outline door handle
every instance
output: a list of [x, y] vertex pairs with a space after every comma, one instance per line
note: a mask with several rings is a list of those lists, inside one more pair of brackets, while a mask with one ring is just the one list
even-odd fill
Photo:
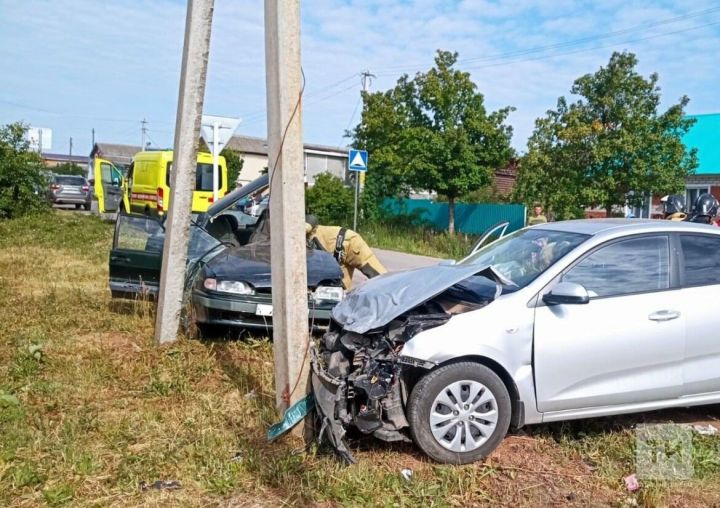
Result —
[[662, 310], [650, 314], [648, 317], [650, 320], [660, 322], [668, 321], [676, 319], [680, 317], [680, 312], [671, 310]]
[[129, 257], [121, 256], [111, 256], [110, 260], [112, 261], [119, 262], [127, 262], [127, 263], [131, 262], [131, 259]]

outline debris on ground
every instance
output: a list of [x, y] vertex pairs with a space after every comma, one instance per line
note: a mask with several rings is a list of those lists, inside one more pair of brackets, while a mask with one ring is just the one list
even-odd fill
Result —
[[149, 483], [144, 481], [140, 482], [139, 486], [141, 491], [156, 490], [178, 490], [182, 488], [182, 486], [179, 481], [173, 480], [158, 480], [153, 483]]
[[315, 406], [315, 401], [311, 393], [304, 398], [300, 400], [291, 406], [284, 412], [283, 419], [279, 422], [270, 426], [267, 432], [267, 437], [268, 441], [272, 441], [288, 431], [303, 419]]
[[401, 474], [403, 478], [407, 481], [411, 481], [413, 474], [413, 470], [408, 468], [405, 468], [401, 470]]
[[711, 424], [705, 425], [693, 425], [692, 428], [694, 431], [701, 435], [709, 436], [713, 436], [718, 433], [718, 429]]
[[257, 398], [257, 393], [256, 389], [252, 389], [252, 390], [245, 394], [244, 397], [245, 400], [251, 400]]
[[629, 492], [635, 492], [640, 489], [640, 485], [636, 474], [632, 474], [625, 477], [624, 480], [626, 487]]

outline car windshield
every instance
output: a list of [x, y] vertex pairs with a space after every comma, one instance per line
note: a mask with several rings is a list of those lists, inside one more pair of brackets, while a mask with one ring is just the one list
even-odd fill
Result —
[[462, 260], [460, 264], [492, 265], [494, 269], [511, 280], [520, 288], [525, 287], [559, 259], [586, 240], [590, 236], [577, 233], [530, 228], [518, 231], [484, 247], [475, 253]]

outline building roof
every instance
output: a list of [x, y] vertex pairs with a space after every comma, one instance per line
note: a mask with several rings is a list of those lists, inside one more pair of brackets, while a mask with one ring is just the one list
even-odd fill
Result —
[[[268, 151], [267, 140], [263, 138], [236, 135], [231, 138], [226, 147], [237, 152], [245, 154], [268, 155]], [[316, 152], [320, 152], [343, 157], [347, 157], [348, 149], [343, 147], [339, 147], [324, 145], [306, 143], [303, 148], [307, 151]]]
[[110, 143], [96, 142], [90, 154], [90, 158], [97, 156], [107, 159], [118, 164], [130, 164], [134, 156], [141, 151], [141, 147], [133, 145], [114, 144]]
[[88, 160], [87, 156], [62, 154], [44, 152], [41, 154], [44, 161], [71, 162], [69, 163], [83, 164], [81, 165], [87, 164]]
[[695, 173], [696, 175], [713, 174], [720, 174], [720, 113], [713, 114], [691, 115], [686, 118], [691, 118], [696, 120], [696, 122], [687, 134], [683, 137], [683, 141], [688, 149], [697, 148], [698, 154], [699, 165]]

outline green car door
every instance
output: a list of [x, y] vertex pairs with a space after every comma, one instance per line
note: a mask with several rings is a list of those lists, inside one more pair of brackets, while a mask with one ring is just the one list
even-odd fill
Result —
[[109, 268], [110, 286], [113, 298], [153, 298], [158, 290], [162, 260], [162, 254], [164, 239], [164, 228], [158, 219], [145, 216], [119, 214], [116, 224], [112, 249], [110, 253]]

